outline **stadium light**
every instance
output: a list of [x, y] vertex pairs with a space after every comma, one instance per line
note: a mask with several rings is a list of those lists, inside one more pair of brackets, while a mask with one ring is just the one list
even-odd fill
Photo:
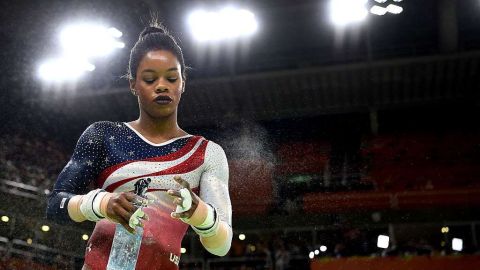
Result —
[[83, 59], [79, 58], [60, 58], [48, 60], [41, 64], [38, 70], [39, 75], [41, 79], [51, 82], [74, 81], [81, 77], [86, 71], [92, 71], [96, 68], [94, 65]]
[[87, 59], [94, 57], [103, 56], [107, 55], [116, 49], [125, 47], [125, 44], [117, 39], [123, 35], [118, 29], [111, 27], [109, 28], [97, 25], [89, 24], [79, 24], [77, 25], [71, 25], [64, 28], [60, 34], [60, 42], [66, 54], [69, 55], [81, 56]]
[[345, 26], [349, 24], [358, 22], [362, 21], [367, 17], [368, 13], [366, 6], [367, 0], [330, 0], [330, 18], [332, 22], [337, 26]]
[[50, 229], [51, 228], [47, 225], [43, 225], [42, 224], [41, 229], [43, 232], [48, 232]]
[[1, 219], [1, 221], [6, 222], [10, 221], [9, 220], [9, 217], [7, 216], [2, 216]]
[[239, 240], [243, 240], [242, 241], [246, 239], [246, 238], [245, 234], [239, 234]]
[[463, 249], [463, 240], [459, 238], [453, 238], [452, 241], [452, 249], [456, 251], [462, 251]]
[[186, 248], [183, 248], [182, 246], [181, 251], [182, 254], [186, 253], [187, 249], [186, 251]]
[[389, 236], [383, 235], [379, 235], [377, 241], [377, 247], [385, 249], [388, 248], [389, 244]]
[[386, 8], [387, 11], [393, 14], [400, 14], [403, 10], [403, 8], [397, 5], [391, 4], [389, 4]]
[[83, 234], [82, 237], [83, 240], [86, 241], [90, 238], [89, 237], [87, 234]]
[[258, 23], [255, 16], [251, 11], [244, 9], [239, 9], [231, 7], [227, 7], [217, 11], [206, 11], [201, 9], [193, 11], [188, 17], [188, 24], [195, 39], [199, 41], [215, 41], [250, 36], [256, 32], [258, 28]]
[[71, 81], [75, 81], [88, 71], [92, 71], [96, 68], [91, 62], [92, 59], [110, 54], [114, 50], [125, 47], [125, 44], [118, 39], [124, 34], [114, 27], [106, 27], [89, 23], [74, 24], [64, 27], [60, 32], [59, 38], [62, 49], [61, 57], [47, 60], [40, 64], [38, 70], [38, 74], [41, 79], [45, 81], [58, 83]]
[[312, 259], [313, 259], [315, 255], [313, 251], [312, 250], [309, 254], [309, 258]]
[[325, 245], [323, 245], [320, 247], [320, 251], [322, 252], [326, 252], [327, 248]]
[[449, 227], [442, 227], [441, 232], [445, 234], [449, 232]]
[[314, 252], [315, 255], [319, 255], [320, 252], [317, 248]]
[[31, 245], [33, 242], [34, 241], [30, 238], [28, 238], [26, 242], [27, 242], [28, 245]]
[[386, 14], [387, 13], [387, 9], [383, 7], [375, 5], [376, 6], [373, 6], [370, 10], [370, 11], [372, 14], [382, 16]]

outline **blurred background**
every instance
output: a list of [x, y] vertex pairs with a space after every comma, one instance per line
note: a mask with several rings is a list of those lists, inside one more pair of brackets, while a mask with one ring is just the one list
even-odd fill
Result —
[[480, 128], [480, 0], [309, 0], [215, 1], [157, 0], [129, 1], [58, 0], [40, 1], [0, 1], [0, 132], [0, 269], [81, 269], [85, 247], [94, 224], [86, 222], [74, 227], [55, 225], [44, 218], [46, 199], [59, 173], [69, 160], [79, 136], [90, 123], [103, 120], [127, 122], [138, 118], [138, 106], [125, 78], [129, 53], [140, 32], [154, 14], [178, 37], [189, 70], [186, 89], [179, 110], [179, 124], [191, 134], [199, 134], [222, 145], [229, 160], [234, 237], [231, 250], [226, 257], [218, 258], [205, 252], [194, 233], [189, 231], [182, 244], [181, 269], [480, 269]]

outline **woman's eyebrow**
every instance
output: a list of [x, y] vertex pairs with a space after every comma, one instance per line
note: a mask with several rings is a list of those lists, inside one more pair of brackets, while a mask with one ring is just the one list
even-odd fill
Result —
[[[151, 69], [146, 69], [141, 71], [143, 72], [142, 73], [152, 72], [155, 73], [158, 71]], [[167, 72], [172, 71], [178, 71], [178, 68], [177, 67], [173, 67], [168, 69], [167, 68]]]

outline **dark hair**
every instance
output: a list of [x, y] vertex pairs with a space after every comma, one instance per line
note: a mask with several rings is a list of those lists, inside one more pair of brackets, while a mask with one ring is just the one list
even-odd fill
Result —
[[174, 54], [179, 62], [181, 67], [181, 75], [184, 81], [186, 78], [185, 64], [182, 51], [175, 39], [164, 26], [156, 22], [152, 22], [149, 26], [145, 27], [143, 31], [140, 33], [139, 38], [131, 50], [129, 64], [127, 74], [128, 79], [135, 79], [136, 77], [138, 66], [141, 60], [148, 52], [156, 50], [167, 50]]

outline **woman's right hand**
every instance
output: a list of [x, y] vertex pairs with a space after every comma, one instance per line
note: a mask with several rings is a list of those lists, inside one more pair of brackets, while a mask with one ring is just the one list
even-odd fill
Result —
[[120, 193], [112, 193], [112, 195], [108, 202], [106, 210], [106, 218], [120, 224], [127, 230], [131, 233], [134, 233], [135, 230], [129, 226], [129, 222], [130, 218], [137, 208], [134, 204], [137, 199], [137, 195], [132, 192], [122, 192]]

